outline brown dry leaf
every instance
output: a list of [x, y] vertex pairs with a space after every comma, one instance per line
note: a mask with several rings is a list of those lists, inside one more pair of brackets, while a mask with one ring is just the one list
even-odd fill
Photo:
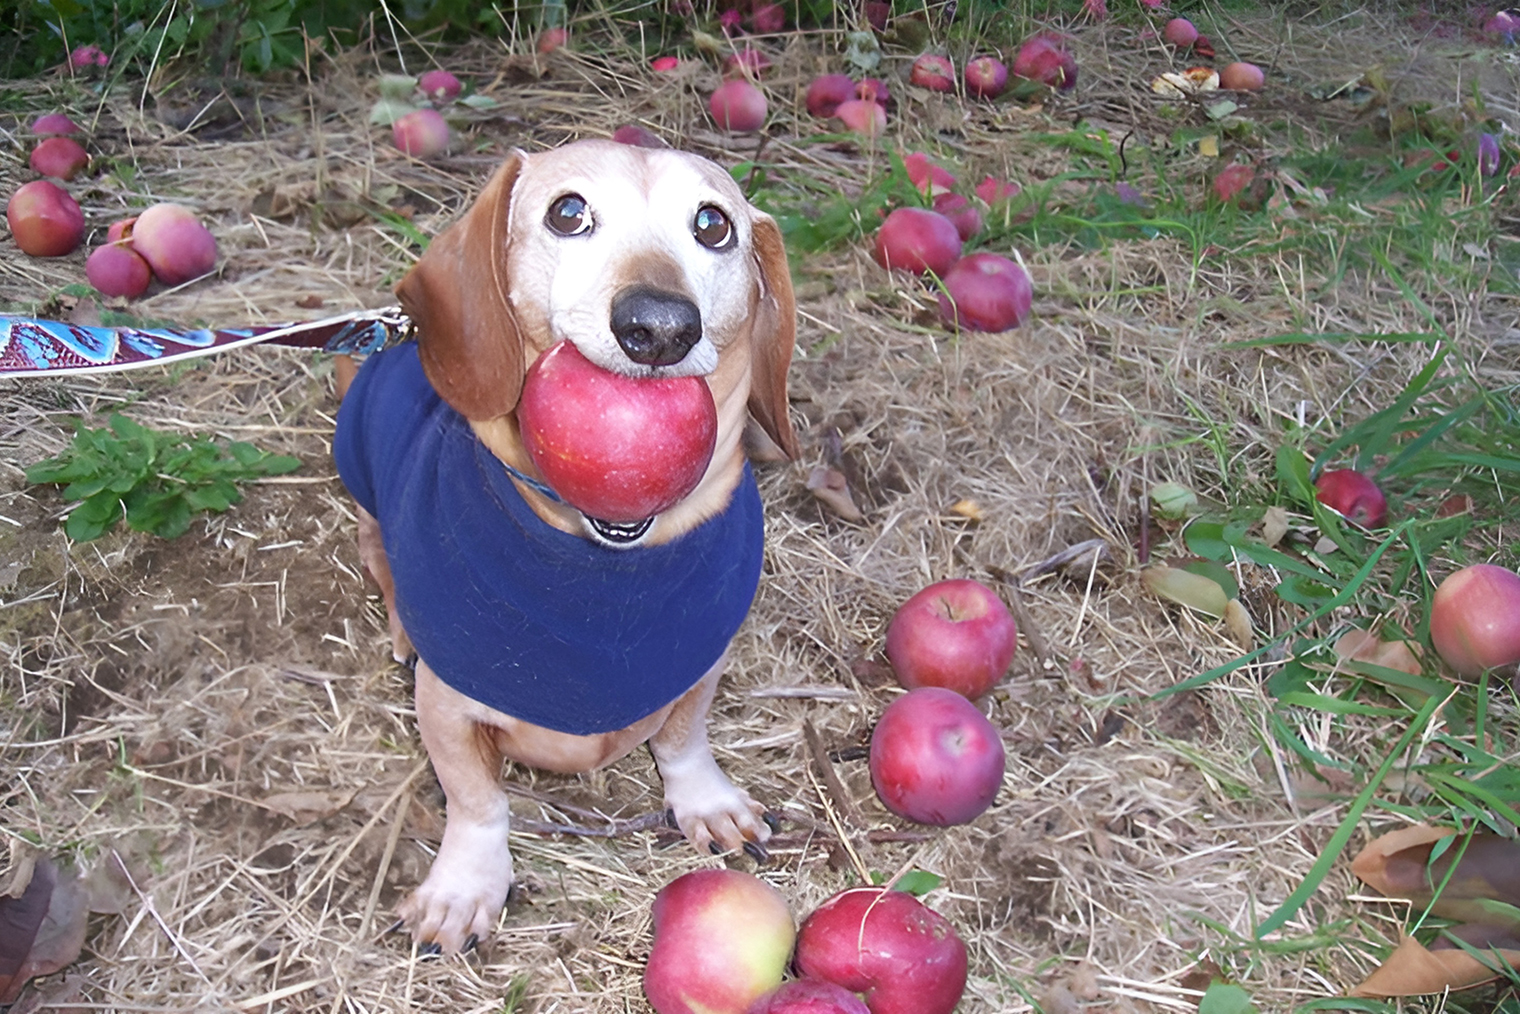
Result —
[[1254, 645], [1254, 629], [1249, 613], [1238, 599], [1231, 599], [1226, 604], [1223, 617], [1231, 638], [1241, 647], [1249, 651]]
[[1157, 596], [1197, 610], [1217, 618], [1224, 616], [1229, 602], [1224, 589], [1212, 579], [1184, 570], [1161, 564], [1156, 564], [1141, 570], [1141, 579], [1148, 589]]
[[308, 824], [332, 815], [347, 806], [358, 792], [357, 788], [345, 792], [333, 790], [307, 790], [276, 793], [266, 796], [260, 802], [261, 806], [288, 817], [300, 825]]
[[[1394, 997], [1441, 993], [1451, 989], [1461, 989], [1496, 979], [1499, 975], [1465, 952], [1455, 948], [1428, 949], [1412, 937], [1406, 937], [1384, 963], [1349, 993], [1354, 997]], [[1500, 949], [1499, 953], [1512, 967], [1520, 962], [1520, 950]]]
[[[1430, 857], [1436, 843], [1457, 833], [1451, 828], [1435, 828], [1422, 824], [1385, 834], [1367, 845], [1352, 861], [1351, 872], [1385, 896], [1408, 899], [1418, 905], [1430, 904], [1433, 914], [1454, 920], [1520, 928], [1520, 924], [1488, 901], [1520, 907], [1520, 842], [1485, 832], [1474, 834], [1464, 847], [1456, 841], [1432, 862]], [[1431, 903], [1436, 887], [1444, 882], [1439, 898]], [[1455, 871], [1448, 873], [1460, 853]]]
[[52, 861], [43, 856], [37, 862], [31, 882], [21, 899], [0, 898], [0, 1007], [14, 1002], [29, 979], [59, 970], [77, 959], [83, 945], [88, 915], [85, 890], [73, 875], [61, 876]]
[[983, 520], [983, 512], [981, 507], [975, 500], [967, 499], [962, 499], [949, 508], [949, 513], [974, 521], [979, 522]]
[[1287, 512], [1285, 508], [1278, 506], [1267, 507], [1262, 520], [1262, 542], [1269, 547], [1275, 547], [1289, 531], [1289, 525]]
[[1383, 641], [1369, 631], [1353, 628], [1336, 641], [1334, 649], [1340, 658], [1352, 661], [1359, 661], [1416, 675], [1422, 672], [1420, 657], [1422, 650], [1418, 645], [1405, 640]]
[[1056, 983], [1047, 989], [1041, 999], [1040, 1007], [1047, 1014], [1082, 1014], [1082, 1004], [1065, 983]]
[[837, 469], [821, 466], [813, 468], [806, 485], [808, 489], [827, 507], [844, 520], [857, 522], [863, 520], [863, 515], [854, 503], [846, 477]]

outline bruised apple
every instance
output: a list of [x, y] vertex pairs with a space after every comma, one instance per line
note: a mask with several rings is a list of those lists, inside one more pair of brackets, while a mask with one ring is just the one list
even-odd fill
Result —
[[934, 163], [923, 152], [912, 152], [903, 156], [903, 162], [909, 179], [920, 192], [926, 195], [939, 195], [949, 191], [956, 185], [956, 177], [946, 169]]
[[144, 293], [152, 280], [151, 269], [145, 260], [132, 249], [128, 241], [108, 243], [94, 250], [86, 260], [86, 277], [90, 284], [104, 295], [134, 298]]
[[8, 201], [6, 212], [8, 224], [19, 249], [32, 256], [49, 257], [66, 255], [76, 249], [83, 240], [85, 229], [83, 214], [73, 197], [49, 181], [37, 180], [20, 186]]
[[1456, 571], [1443, 581], [1433, 597], [1429, 618], [1431, 640], [1438, 653], [1453, 669], [1465, 676], [1475, 677], [1487, 669], [1513, 665], [1520, 661], [1520, 575], [1506, 568], [1490, 564], [1477, 564]]
[[939, 213], [924, 208], [897, 208], [889, 214], [878, 231], [875, 246], [875, 261], [884, 267], [920, 274], [930, 271], [943, 276], [960, 256], [962, 241], [954, 223]]
[[994, 800], [1005, 770], [1005, 751], [997, 729], [964, 695], [941, 687], [927, 686], [909, 691], [886, 708], [871, 736], [869, 766], [874, 788], [884, 804], [896, 814], [919, 823], [941, 826], [966, 824], [984, 812]]
[[763, 92], [751, 82], [741, 77], [723, 82], [712, 94], [709, 102], [710, 110], [715, 121], [721, 128], [738, 133], [753, 132], [759, 130], [765, 121], [768, 109], [767, 101]]
[[1316, 499], [1348, 520], [1363, 527], [1378, 528], [1383, 526], [1387, 517], [1386, 498], [1374, 481], [1361, 473], [1352, 469], [1337, 469], [1323, 472], [1316, 481]]
[[842, 74], [825, 74], [817, 77], [810, 83], [806, 96], [806, 107], [810, 115], [821, 118], [832, 117], [840, 104], [856, 98], [855, 83], [849, 76]]
[[780, 985], [795, 937], [795, 928], [786, 903], [778, 891], [754, 875], [730, 869], [700, 869], [683, 875], [659, 890], [652, 907], [654, 941], [644, 975], [644, 993], [657, 1014], [744, 1014], [754, 1002]]
[[1006, 257], [988, 252], [978, 252], [959, 259], [943, 277], [944, 291], [939, 294], [941, 314], [947, 325], [973, 331], [995, 333], [1018, 327], [1029, 315], [1032, 305], [1032, 283], [1027, 273], [1020, 265]]
[[1008, 79], [1008, 68], [998, 58], [991, 56], [982, 56], [971, 60], [965, 65], [964, 76], [967, 93], [973, 96], [990, 99], [995, 98], [1005, 90]]
[[787, 982], [752, 1005], [747, 1014], [870, 1014], [869, 1008], [855, 993], [841, 986], [823, 979], [805, 978]]
[[708, 386], [701, 377], [632, 378], [605, 370], [586, 359], [572, 342], [563, 341], [539, 357], [527, 372], [517, 413], [524, 443], [530, 457], [547, 482], [566, 502], [590, 517], [622, 525], [645, 520], [674, 505], [697, 487], [716, 448], [717, 411]]
[[207, 274], [214, 268], [218, 252], [215, 238], [187, 207], [171, 203], [160, 203], [147, 208], [132, 222], [130, 235], [133, 248], [151, 267], [155, 276], [166, 285], [178, 285]]
[[964, 991], [968, 966], [967, 949], [949, 922], [908, 893], [877, 887], [858, 887], [836, 894], [807, 917], [798, 933], [795, 963], [803, 975], [831, 982], [862, 995], [871, 1014], [950, 1014]]
[[39, 174], [64, 180], [71, 180], [88, 165], [90, 159], [84, 148], [70, 137], [53, 136], [43, 139], [29, 155], [29, 163], [32, 169]]
[[942, 687], [974, 699], [988, 692], [1005, 675], [1017, 648], [1017, 627], [1012, 615], [993, 589], [969, 578], [937, 582], [919, 591], [900, 606], [889, 623], [886, 639], [886, 654], [900, 683], [909, 690], [927, 686]]
[[955, 71], [953, 63], [948, 56], [926, 53], [919, 56], [912, 65], [909, 80], [914, 85], [941, 92], [952, 92], [955, 88]]

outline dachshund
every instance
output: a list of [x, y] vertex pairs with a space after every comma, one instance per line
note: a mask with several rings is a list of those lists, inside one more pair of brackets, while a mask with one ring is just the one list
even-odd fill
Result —
[[[415, 702], [420, 735], [446, 797], [446, 827], [430, 872], [397, 910], [416, 941], [433, 951], [464, 951], [489, 934], [513, 884], [507, 797], [499, 783], [503, 758], [555, 772], [585, 772], [610, 764], [648, 741], [674, 822], [699, 851], [762, 850], [770, 832], [763, 807], [729, 781], [712, 758], [705, 723], [732, 638], [749, 609], [762, 567], [763, 523], [758, 492], [742, 445], [746, 425], [757, 425], [791, 458], [798, 443], [788, 416], [786, 377], [795, 341], [795, 304], [782, 237], [773, 219], [751, 206], [723, 168], [691, 153], [584, 140], [539, 153], [514, 152], [500, 166], [466, 214], [438, 235], [396, 289], [418, 339], [368, 357], [342, 396], [333, 450], [340, 476], [358, 504], [360, 558], [382, 592], [397, 661], [415, 658]], [[652, 519], [616, 524], [586, 516], [560, 500], [532, 464], [515, 418], [526, 371], [538, 357], [563, 340], [600, 368], [635, 377], [702, 377], [717, 405], [717, 447], [693, 492]]]

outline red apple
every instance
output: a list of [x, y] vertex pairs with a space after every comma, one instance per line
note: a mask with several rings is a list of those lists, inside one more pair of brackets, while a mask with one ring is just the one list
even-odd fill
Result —
[[43, 139], [30, 154], [29, 163], [32, 169], [39, 174], [65, 180], [71, 180], [88, 165], [90, 159], [84, 148], [71, 138], [58, 136]]
[[456, 76], [446, 70], [434, 69], [421, 74], [418, 83], [418, 89], [429, 99], [436, 102], [448, 102], [458, 97], [462, 90], [462, 84]]
[[890, 91], [886, 83], [878, 78], [864, 78], [856, 84], [855, 92], [856, 97], [862, 100], [874, 102], [884, 108], [890, 106], [892, 101]]
[[1235, 202], [1250, 186], [1255, 178], [1255, 171], [1250, 165], [1235, 163], [1225, 167], [1217, 174], [1211, 185], [1214, 196], [1222, 203]]
[[95, 67], [107, 67], [110, 62], [110, 57], [100, 47], [93, 45], [81, 45], [72, 50], [69, 57], [69, 65], [72, 70], [83, 70]]
[[1180, 49], [1190, 47], [1197, 41], [1199, 34], [1195, 26], [1187, 18], [1177, 17], [1167, 22], [1163, 29], [1162, 36], [1167, 43]]
[[616, 142], [632, 146], [657, 149], [670, 147], [665, 141], [648, 129], [636, 124], [626, 124], [614, 129], [611, 139]]
[[543, 30], [538, 37], [536, 50], [541, 54], [548, 54], [567, 44], [569, 40], [569, 33], [567, 28], [561, 27], [554, 27]]
[[726, 81], [715, 90], [710, 98], [710, 110], [717, 125], [732, 132], [743, 133], [758, 131], [764, 124], [768, 109], [764, 93], [748, 80], [739, 78]]
[[753, 80], [758, 78], [772, 65], [769, 57], [761, 51], [753, 48], [746, 48], [729, 54], [723, 59], [722, 70], [724, 77], [746, 77]]
[[706, 382], [700, 377], [633, 378], [605, 370], [587, 360], [573, 343], [565, 340], [539, 357], [527, 372], [517, 415], [527, 453], [552, 489], [579, 511], [598, 520], [622, 524], [642, 521], [668, 509], [691, 492], [702, 479], [714, 451], [717, 428], [716, 408]]
[[836, 109], [834, 117], [840, 120], [847, 129], [854, 133], [870, 138], [878, 136], [886, 129], [887, 115], [885, 109], [876, 102], [862, 99], [852, 99], [841, 103]]
[[59, 113], [52, 113], [39, 116], [32, 124], [31, 129], [34, 134], [41, 135], [72, 135], [81, 134], [82, 130], [66, 115]]
[[909, 691], [885, 709], [871, 737], [869, 764], [873, 785], [881, 801], [894, 813], [919, 823], [946, 827], [971, 822], [991, 805], [1001, 784], [1005, 766], [1005, 751], [998, 731], [971, 701], [956, 691], [936, 686], [925, 686]]
[[757, 1001], [747, 1014], [870, 1014], [869, 1008], [857, 995], [841, 986], [822, 979], [804, 978], [785, 983], [776, 990]]
[[136, 216], [110, 223], [107, 229], [107, 241], [113, 243], [130, 237], [131, 230], [136, 221]]
[[863, 5], [863, 11], [869, 25], [875, 30], [879, 32], [886, 30], [891, 14], [891, 4], [882, 0], [868, 0]]
[[1228, 90], [1257, 91], [1264, 86], [1264, 73], [1261, 68], [1253, 64], [1242, 62], [1228, 64], [1219, 73], [1219, 87]]
[[86, 277], [90, 284], [104, 295], [135, 298], [145, 292], [151, 281], [151, 269], [145, 260], [133, 250], [128, 242], [114, 242], [99, 247], [86, 259]]
[[148, 208], [137, 217], [131, 228], [131, 242], [134, 250], [146, 260], [156, 277], [166, 285], [178, 285], [207, 274], [214, 268], [218, 252], [216, 239], [188, 208], [170, 203], [161, 203]]
[[911, 597], [899, 607], [889, 624], [886, 639], [886, 652], [900, 683], [909, 690], [930, 685], [953, 690], [971, 699], [984, 695], [1004, 676], [1017, 648], [1017, 629], [1014, 619], [995, 591], [971, 579], [953, 579], [932, 584]]
[[1362, 527], [1379, 528], [1385, 524], [1387, 516], [1386, 499], [1379, 487], [1368, 477], [1352, 469], [1339, 469], [1323, 472], [1316, 481], [1316, 499], [1345, 518]]
[[951, 1014], [965, 989], [968, 961], [966, 948], [950, 923], [907, 893], [878, 887], [858, 887], [836, 894], [807, 917], [798, 933], [796, 964], [802, 974], [834, 983], [863, 995], [871, 1014]]
[[981, 212], [962, 195], [951, 193], [941, 193], [933, 199], [933, 210], [951, 220], [963, 241], [968, 241], [982, 229], [983, 223]]
[[952, 92], [955, 88], [955, 71], [953, 63], [948, 56], [926, 53], [921, 55], [914, 61], [910, 73], [909, 83], [935, 91]]
[[977, 252], [962, 258], [943, 277], [945, 291], [939, 294], [941, 314], [947, 324], [967, 330], [996, 333], [1020, 326], [1030, 313], [1032, 305], [1032, 282], [1023, 268], [1013, 260], [988, 252]]
[[644, 993], [657, 1014], [745, 1014], [750, 1005], [780, 984], [796, 935], [786, 902], [777, 890], [753, 875], [729, 869], [702, 869], [682, 875], [659, 891], [652, 906], [654, 941], [644, 976]]
[[650, 63], [651, 69], [660, 73], [666, 73], [674, 71], [680, 66], [680, 61], [678, 57], [671, 55], [667, 55], [653, 58]]
[[756, 5], [751, 16], [751, 24], [754, 31], [758, 34], [775, 34], [784, 30], [786, 23], [786, 14], [785, 9], [781, 4], [775, 3]]
[[449, 126], [440, 112], [431, 108], [415, 110], [397, 118], [393, 124], [393, 139], [395, 146], [408, 155], [420, 159], [429, 159], [442, 153], [447, 149], [450, 138]]
[[1061, 90], [1069, 90], [1075, 86], [1077, 78], [1077, 66], [1075, 60], [1066, 48], [1062, 37], [1054, 33], [1042, 33], [1028, 39], [1021, 47], [1015, 59], [1012, 70], [1014, 76], [1036, 81]]
[[875, 244], [875, 261], [884, 267], [920, 274], [930, 271], [942, 277], [961, 255], [962, 241], [954, 224], [944, 216], [925, 208], [898, 208], [889, 214], [878, 231]]
[[974, 189], [976, 195], [990, 206], [1017, 196], [1021, 193], [1021, 187], [1016, 183], [999, 180], [988, 174]]
[[948, 171], [930, 161], [927, 155], [921, 152], [910, 152], [902, 157], [910, 181], [925, 195], [933, 195], [946, 193], [956, 185], [956, 177]]
[[1440, 655], [1451, 667], [1464, 676], [1475, 677], [1485, 670], [1520, 663], [1520, 575], [1504, 567], [1490, 564], [1478, 564], [1461, 569], [1448, 576], [1437, 589], [1430, 608], [1429, 623], [1432, 643]]
[[7, 203], [6, 215], [9, 227], [18, 247], [29, 255], [42, 257], [63, 256], [73, 251], [83, 240], [85, 229], [83, 214], [73, 197], [49, 181], [37, 180], [21, 185]]
[[1008, 79], [1008, 69], [998, 58], [991, 56], [982, 56], [971, 60], [966, 65], [964, 73], [965, 86], [968, 94], [978, 97], [991, 99], [995, 98], [1005, 90]]
[[849, 76], [842, 74], [825, 74], [817, 77], [810, 83], [806, 96], [805, 104], [810, 115], [821, 118], [833, 117], [839, 104], [856, 98], [855, 83]]

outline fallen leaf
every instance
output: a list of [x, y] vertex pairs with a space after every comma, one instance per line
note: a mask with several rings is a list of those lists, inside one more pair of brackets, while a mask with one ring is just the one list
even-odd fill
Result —
[[[1428, 949], [1412, 937], [1405, 937], [1389, 957], [1348, 995], [1355, 997], [1394, 997], [1441, 993], [1476, 985], [1499, 978], [1499, 974], [1460, 949]], [[1498, 953], [1513, 967], [1520, 963], [1520, 949], [1501, 948]]]
[[358, 792], [356, 788], [347, 791], [325, 790], [309, 790], [274, 793], [263, 798], [260, 803], [263, 807], [286, 816], [301, 825], [308, 824], [332, 815], [347, 806]]
[[1253, 1003], [1249, 994], [1239, 985], [1216, 980], [1208, 986], [1199, 1002], [1199, 1014], [1255, 1014], [1258, 1009]]
[[821, 466], [812, 469], [806, 487], [826, 506], [844, 520], [858, 522], [863, 520], [863, 515], [855, 504], [846, 479], [843, 473], [837, 469]]
[[[1465, 845], [1454, 840], [1432, 861], [1437, 843], [1458, 833], [1453, 829], [1420, 824], [1385, 834], [1367, 845], [1352, 861], [1351, 871], [1368, 885], [1388, 897], [1405, 898], [1420, 906], [1429, 904], [1433, 914], [1458, 921], [1499, 925], [1520, 931], [1520, 917], [1506, 919], [1500, 906], [1484, 905], [1484, 901], [1494, 901], [1510, 907], [1511, 916], [1520, 904], [1520, 842], [1487, 832], [1475, 833]], [[1432, 903], [1436, 888], [1445, 881], [1438, 898]], [[1460, 854], [1454, 872], [1450, 867]]]
[[1417, 644], [1404, 640], [1384, 641], [1368, 631], [1352, 628], [1336, 641], [1334, 650], [1341, 659], [1363, 662], [1416, 675], [1423, 672], [1420, 657], [1422, 650]]
[[1141, 570], [1141, 579], [1148, 589], [1155, 595], [1218, 618], [1223, 616], [1229, 601], [1224, 589], [1215, 581], [1194, 573], [1162, 564], [1156, 564]]
[[0, 898], [0, 1007], [13, 1003], [26, 983], [32, 978], [59, 970], [77, 959], [84, 942], [88, 915], [86, 893], [76, 877], [61, 875], [50, 859], [38, 859], [31, 882], [21, 899]]
[[1207, 157], [1218, 157], [1220, 152], [1218, 138], [1211, 135], [1200, 139], [1198, 143], [1198, 148], [1200, 155]]
[[1286, 535], [1290, 528], [1286, 509], [1280, 506], [1267, 507], [1262, 520], [1262, 541], [1269, 548], [1275, 547]]
[[1249, 650], [1254, 647], [1254, 629], [1249, 613], [1238, 599], [1230, 599], [1226, 604], [1223, 616], [1228, 631], [1236, 644], [1244, 649]]
[[976, 500], [962, 499], [949, 508], [949, 513], [962, 517], [968, 520], [980, 522], [984, 517], [982, 509]]
[[1047, 1014], [1082, 1014], [1082, 1005], [1078, 999], [1065, 983], [1056, 983], [1046, 990], [1040, 1000], [1040, 1009]]
[[1171, 520], [1182, 519], [1198, 507], [1198, 495], [1190, 488], [1174, 482], [1161, 482], [1152, 486], [1148, 493], [1154, 508], [1154, 512], [1157, 516]]

